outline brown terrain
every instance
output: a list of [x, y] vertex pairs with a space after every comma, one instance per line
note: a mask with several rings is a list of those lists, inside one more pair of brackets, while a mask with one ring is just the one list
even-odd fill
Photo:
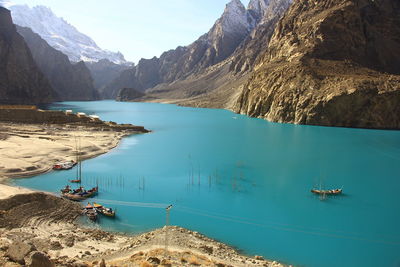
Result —
[[[51, 266], [82, 267], [89, 266], [214, 266], [272, 266], [277, 267], [282, 265], [276, 262], [268, 261], [259, 256], [249, 257], [241, 255], [233, 248], [198, 233], [179, 227], [171, 226], [134, 236], [105, 232], [90, 226], [84, 227], [74, 221], [81, 215], [81, 208], [79, 204], [44, 193], [32, 193], [28, 194], [20, 194], [0, 201], [0, 266], [35, 266], [46, 267]], [[167, 252], [165, 248], [165, 239], [166, 229], [168, 233], [168, 243]]]
[[271, 121], [331, 126], [400, 129], [400, 75], [400, 2], [391, 0], [374, 1], [362, 0], [337, 0], [321, 1], [301, 0], [295, 2], [277, 25], [267, 51], [259, 60], [252, 75], [246, 84], [234, 108], [235, 111], [252, 116], [264, 118]]

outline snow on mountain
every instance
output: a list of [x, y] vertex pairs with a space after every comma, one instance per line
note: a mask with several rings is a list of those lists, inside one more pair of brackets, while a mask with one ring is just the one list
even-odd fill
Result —
[[[14, 23], [21, 26], [30, 28], [48, 42], [49, 45], [67, 55], [71, 61], [76, 62], [83, 60], [89, 62], [96, 62], [102, 59], [107, 59], [116, 64], [125, 64], [127, 63], [123, 55], [119, 52], [113, 52], [99, 48], [95, 42], [91, 38], [77, 30], [77, 29], [62, 18], [56, 16], [48, 7], [42, 6], [36, 6], [32, 8], [26, 5], [8, 5], [8, 7], [11, 11]], [[0, 1], [4, 3], [9, 1]]]

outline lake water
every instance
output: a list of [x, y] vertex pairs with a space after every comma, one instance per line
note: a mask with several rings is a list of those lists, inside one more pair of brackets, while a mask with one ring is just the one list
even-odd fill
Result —
[[[247, 253], [301, 266], [400, 266], [400, 131], [390, 131], [304, 126], [274, 123], [235, 114], [225, 110], [186, 108], [172, 105], [145, 103], [122, 103], [111, 101], [92, 102], [66, 102], [52, 106], [53, 109], [68, 109], [99, 115], [102, 119], [145, 126], [154, 132], [126, 137], [118, 147], [108, 153], [83, 163], [83, 184], [89, 187], [98, 183], [100, 190], [97, 201], [108, 200], [117, 211], [118, 217], [115, 221], [101, 218], [99, 224], [106, 229], [132, 233], [138, 233], [163, 226], [166, 219], [165, 207], [172, 203], [171, 224], [192, 229], [229, 244]], [[75, 173], [73, 169], [69, 171], [53, 172], [26, 179], [17, 179], [12, 182], [21, 186], [54, 192], [58, 192]], [[343, 188], [344, 195], [330, 198], [323, 201], [310, 193], [310, 188], [321, 185], [325, 188]]]

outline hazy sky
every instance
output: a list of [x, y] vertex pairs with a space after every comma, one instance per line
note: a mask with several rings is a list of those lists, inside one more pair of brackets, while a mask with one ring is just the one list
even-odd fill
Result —
[[[113, 51], [121, 51], [126, 59], [136, 63], [141, 58], [150, 58], [154, 56], [158, 56], [164, 51], [175, 48], [179, 45], [187, 45], [194, 41], [201, 35], [207, 32], [222, 13], [228, 0], [116, 0], [112, 1], [99, 0], [11, 0], [16, 4], [26, 4], [30, 6], [43, 5], [50, 7], [56, 15], [63, 18], [83, 33], [91, 37], [101, 48]], [[249, 0], [240, 0], [247, 6]]]

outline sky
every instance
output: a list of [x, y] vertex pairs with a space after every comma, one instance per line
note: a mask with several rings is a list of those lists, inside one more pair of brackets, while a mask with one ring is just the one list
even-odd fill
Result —
[[[180, 45], [188, 45], [210, 29], [214, 23], [220, 16], [229, 0], [102, 0], [11, 0], [15, 4], [26, 4], [30, 6], [43, 5], [51, 8], [58, 17], [62, 17], [81, 32], [92, 38], [100, 48], [122, 52], [127, 60], [137, 63], [140, 58], [151, 58], [155, 56], [160, 56], [162, 52], [175, 48]], [[246, 7], [249, 0], [241, 0]]]

